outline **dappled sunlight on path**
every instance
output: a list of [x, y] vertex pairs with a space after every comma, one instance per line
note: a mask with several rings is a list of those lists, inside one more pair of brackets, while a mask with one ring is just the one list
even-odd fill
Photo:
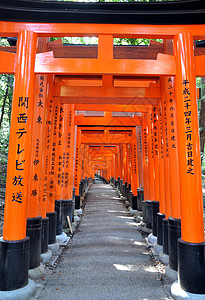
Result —
[[134, 222], [110, 185], [94, 184], [88, 192], [88, 197], [84, 212], [82, 221], [79, 228], [72, 241], [71, 248], [66, 251], [57, 267], [56, 272], [49, 278], [47, 278], [48, 282], [42, 294], [40, 299], [55, 299], [62, 300], [66, 299], [91, 300], [116, 300], [153, 299], [171, 299], [165, 289], [156, 269], [151, 264], [151, 260], [149, 254], [146, 249], [141, 233], [137, 230]]

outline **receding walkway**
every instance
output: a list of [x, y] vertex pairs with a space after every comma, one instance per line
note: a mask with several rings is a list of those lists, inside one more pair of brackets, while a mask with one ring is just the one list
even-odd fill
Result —
[[79, 228], [72, 241], [71, 247], [66, 250], [56, 269], [54, 274], [45, 277], [47, 284], [39, 299], [48, 300], [62, 300], [66, 299], [77, 300], [123, 300], [146, 299], [172, 299], [169, 295], [167, 287], [165, 290], [163, 280], [159, 280], [159, 275], [156, 270], [151, 264], [151, 260], [140, 233], [136, 229], [136, 224], [128, 214], [123, 205], [110, 185], [98, 184], [94, 184], [89, 191], [88, 198], [82, 221]]

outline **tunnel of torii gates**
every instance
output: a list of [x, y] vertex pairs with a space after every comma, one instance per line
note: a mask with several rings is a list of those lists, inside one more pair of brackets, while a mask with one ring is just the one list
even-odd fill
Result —
[[[205, 25], [149, 25], [93, 24], [47, 24], [16, 22], [0, 22], [0, 37], [18, 37], [17, 46], [0, 48], [0, 72], [15, 74], [15, 82], [12, 109], [7, 175], [3, 237], [0, 242], [0, 291], [16, 290], [28, 284], [28, 270], [38, 267], [40, 263], [40, 256], [48, 251], [48, 246], [56, 243], [56, 218], [55, 206], [58, 201], [65, 202], [73, 198], [73, 188], [78, 203], [82, 192], [82, 184], [88, 184], [89, 178], [93, 178], [96, 173], [122, 190], [129, 197], [132, 192], [132, 203], [136, 202], [138, 191], [144, 190], [143, 207], [148, 215], [150, 206], [154, 212], [159, 203], [159, 210], [157, 216], [157, 232], [153, 231], [165, 254], [169, 253], [170, 267], [178, 271], [180, 288], [184, 291], [199, 294], [205, 294], [204, 222], [203, 216], [202, 188], [197, 104], [196, 76], [205, 76], [205, 49], [193, 47], [194, 40], [205, 40]], [[57, 36], [98, 36], [98, 46], [72, 46], [65, 48], [60, 41], [48, 42], [48, 38]], [[121, 47], [113, 46], [113, 37], [134, 38], [163, 38], [163, 44], [154, 42], [148, 47]], [[43, 237], [37, 236], [42, 225]], [[29, 237], [31, 246], [29, 251]]]

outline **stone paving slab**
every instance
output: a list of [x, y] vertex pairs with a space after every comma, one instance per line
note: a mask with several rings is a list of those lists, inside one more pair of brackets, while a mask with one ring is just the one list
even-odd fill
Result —
[[51, 274], [47, 274], [43, 279], [46, 284], [37, 299], [50, 300], [78, 299], [79, 300], [111, 300], [172, 299], [169, 292], [169, 286], [170, 282], [153, 266], [150, 256], [146, 248], [144, 240], [137, 228], [136, 224], [110, 185], [93, 184], [88, 193], [87, 203], [83, 215], [82, 221], [77, 231], [69, 245], [62, 254], [58, 264]]

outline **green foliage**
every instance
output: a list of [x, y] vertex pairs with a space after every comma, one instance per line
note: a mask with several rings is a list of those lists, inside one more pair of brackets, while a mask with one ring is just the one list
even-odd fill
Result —
[[[0, 188], [5, 188], [6, 182], [7, 158], [8, 154], [9, 137], [10, 133], [10, 122], [11, 108], [13, 91], [13, 87], [14, 75], [3, 74], [1, 75], [0, 76], [0, 114], [2, 121], [0, 129]], [[5, 100], [4, 113], [2, 112], [4, 100]]]
[[[63, 38], [57, 37], [54, 37], [50, 38], [50, 41], [54, 41], [60, 39], [62, 39], [62, 43], [64, 44], [83, 45], [97, 45], [98, 43], [98, 38], [94, 37], [61, 37]], [[137, 38], [136, 39], [132, 38], [114, 38], [113, 40], [113, 44], [116, 45], [135, 45], [148, 46], [151, 40], [151, 39]], [[162, 39], [152, 39], [153, 40], [154, 40], [161, 43], [163, 42]]]
[[9, 46], [9, 44], [6, 38], [2, 37], [0, 37], [0, 46]]
[[[133, 45], [133, 46], [135, 45], [148, 46], [151, 40], [151, 39], [139, 38], [133, 39], [135, 38], [116, 38], [112, 39], [114, 40], [114, 45]], [[163, 42], [162, 39], [152, 39], [153, 40], [158, 41], [156, 42], [161, 42], [161, 43]]]
[[10, 126], [11, 108], [12, 101], [13, 89], [14, 75], [2, 74], [0, 76], [0, 116], [2, 113], [3, 103], [7, 87], [8, 85], [8, 93], [6, 99], [3, 117], [2, 122], [0, 129], [0, 153], [6, 155], [8, 151], [8, 147], [9, 133]]
[[[6, 74], [0, 74], [0, 119], [2, 114], [2, 109], [4, 109], [3, 115], [2, 118], [2, 122], [0, 125], [0, 164], [2, 160], [2, 157], [7, 156], [8, 152], [9, 135], [10, 127], [11, 110], [13, 93], [14, 75]], [[0, 38], [0, 46], [9, 46], [9, 44], [6, 38]], [[4, 108], [3, 107], [4, 98], [6, 100]]]
[[56, 41], [54, 40], [62, 39], [63, 44], [67, 44], [82, 45], [93, 45], [98, 44], [98, 38], [94, 37], [69, 37], [57, 38], [53, 37], [49, 39], [51, 40], [49, 41]]

